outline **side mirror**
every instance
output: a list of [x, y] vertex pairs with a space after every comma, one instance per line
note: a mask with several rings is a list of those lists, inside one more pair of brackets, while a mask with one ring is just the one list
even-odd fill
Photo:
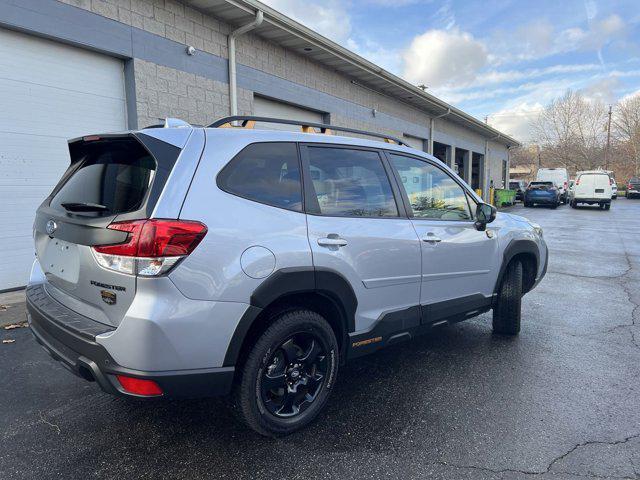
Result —
[[476, 220], [475, 225], [478, 230], [483, 231], [486, 229], [486, 225], [494, 221], [496, 217], [497, 211], [496, 207], [486, 203], [478, 204], [476, 211]]

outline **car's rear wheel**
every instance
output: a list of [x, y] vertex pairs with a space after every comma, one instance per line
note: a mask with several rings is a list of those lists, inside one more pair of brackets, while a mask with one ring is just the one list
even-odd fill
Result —
[[606, 210], [610, 210], [611, 206], [611, 204], [605, 204], [604, 209]]
[[522, 262], [515, 260], [508, 265], [503, 277], [495, 307], [493, 310], [493, 332], [497, 334], [510, 335], [516, 335], [520, 332], [521, 324], [521, 306], [523, 275]]
[[281, 313], [258, 339], [249, 354], [242, 368], [240, 378], [234, 388], [234, 406], [241, 419], [252, 429], [265, 436], [279, 436], [291, 433], [309, 424], [323, 408], [335, 383], [338, 367], [338, 344], [332, 328], [324, 318], [315, 312], [303, 309], [296, 309]]

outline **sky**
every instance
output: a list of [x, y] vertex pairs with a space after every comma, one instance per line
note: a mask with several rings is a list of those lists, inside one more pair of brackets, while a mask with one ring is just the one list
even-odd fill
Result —
[[395, 74], [416, 85], [426, 85], [429, 92], [482, 120], [487, 116], [489, 124], [525, 142], [531, 139], [531, 122], [544, 106], [570, 89], [582, 92], [587, 99], [601, 101], [608, 104], [640, 92], [640, 0], [486, 0], [482, 1], [444, 0], [324, 0], [320, 3], [297, 0], [261, 0], [268, 5]]

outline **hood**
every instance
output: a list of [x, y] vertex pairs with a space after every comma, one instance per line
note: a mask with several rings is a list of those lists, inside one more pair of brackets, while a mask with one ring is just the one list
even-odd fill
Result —
[[522, 223], [530, 224], [531, 222], [526, 218], [522, 216], [504, 212], [498, 212], [497, 216], [505, 219]]

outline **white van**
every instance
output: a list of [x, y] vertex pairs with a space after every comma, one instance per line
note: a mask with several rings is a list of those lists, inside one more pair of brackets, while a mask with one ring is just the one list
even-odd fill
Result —
[[608, 174], [600, 169], [595, 171], [586, 171], [578, 172], [575, 183], [570, 192], [570, 204], [575, 209], [579, 203], [586, 203], [590, 205], [597, 204], [603, 209], [609, 210], [611, 205], [612, 191], [612, 181]]
[[540, 168], [537, 173], [536, 181], [549, 182], [547, 181], [552, 181], [560, 193], [560, 199], [563, 204], [566, 204], [568, 200], [568, 193], [569, 189], [568, 185], [569, 181], [569, 176], [566, 168]]

